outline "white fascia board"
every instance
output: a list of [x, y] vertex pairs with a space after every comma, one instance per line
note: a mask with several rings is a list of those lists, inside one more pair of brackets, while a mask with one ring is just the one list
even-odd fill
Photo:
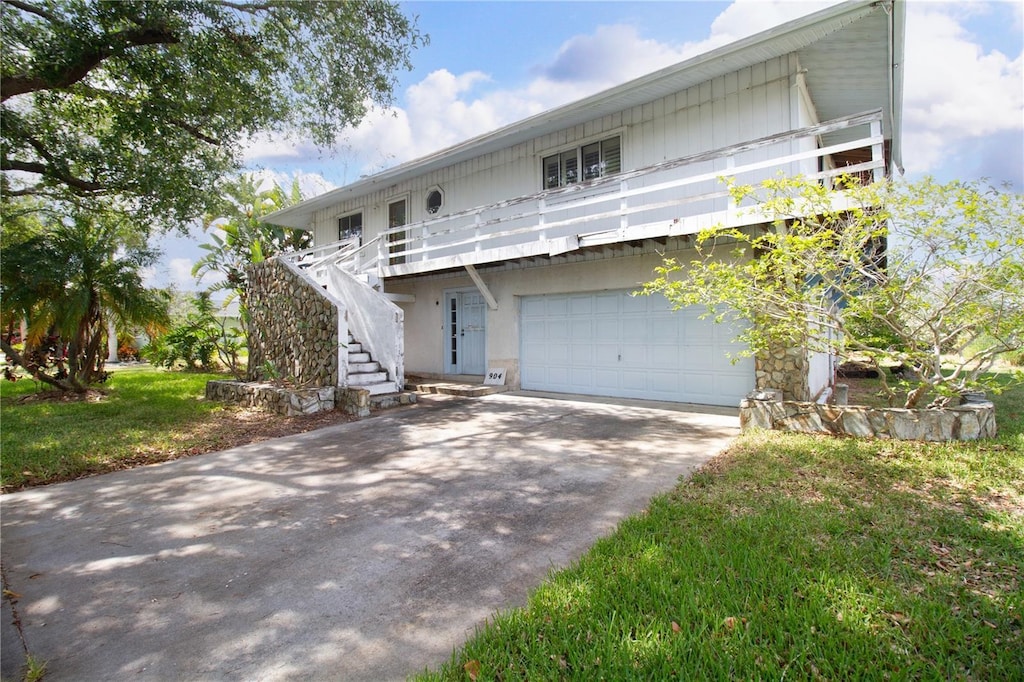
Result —
[[[300, 229], [312, 229], [313, 214], [352, 197], [369, 193], [376, 187], [389, 186], [404, 179], [506, 147], [609, 113], [645, 103], [660, 96], [649, 92], [660, 84], [671, 83], [674, 92], [771, 57], [789, 53], [820, 39], [821, 29], [830, 33], [875, 11], [893, 0], [849, 0], [720, 47], [577, 101], [538, 114], [425, 156], [407, 162], [292, 206], [264, 216], [260, 221]], [[902, 55], [902, 33], [894, 40]], [[898, 9], [903, 12], [903, 2], [897, 2]]]
[[902, 0], [893, 0], [891, 11], [890, 36], [890, 69], [891, 87], [890, 91], [891, 143], [891, 156], [892, 164], [902, 175], [903, 171], [902, 148], [902, 111], [905, 65], [904, 49], [905, 43], [906, 3]]

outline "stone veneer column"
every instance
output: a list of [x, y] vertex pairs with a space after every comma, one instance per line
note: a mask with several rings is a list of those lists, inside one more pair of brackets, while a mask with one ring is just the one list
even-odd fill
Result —
[[300, 386], [337, 386], [339, 382], [338, 351], [338, 310], [320, 289], [298, 276], [276, 258], [247, 267], [248, 280], [247, 291], [250, 319], [248, 380], [255, 380], [265, 362], [270, 361], [283, 378], [287, 378]]
[[777, 389], [783, 391], [783, 399], [789, 401], [809, 401], [808, 374], [809, 364], [806, 350], [799, 348], [787, 348], [777, 347], [755, 357], [756, 389], [761, 390]]

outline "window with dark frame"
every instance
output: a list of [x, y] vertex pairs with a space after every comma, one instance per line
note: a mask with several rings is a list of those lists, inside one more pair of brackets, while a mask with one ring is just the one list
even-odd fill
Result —
[[339, 218], [339, 240], [345, 240], [355, 237], [359, 238], [361, 242], [363, 222], [362, 217], [362, 212], [358, 212]]
[[443, 204], [443, 195], [440, 189], [433, 189], [428, 192], [426, 199], [426, 212], [431, 215], [436, 215], [439, 211]]
[[621, 138], [617, 136], [542, 158], [543, 189], [552, 189], [611, 175], [621, 171]]

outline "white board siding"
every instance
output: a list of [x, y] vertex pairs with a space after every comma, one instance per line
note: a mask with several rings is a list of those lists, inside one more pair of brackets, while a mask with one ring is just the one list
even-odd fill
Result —
[[664, 297], [632, 297], [629, 291], [608, 291], [604, 292], [523, 297], [520, 310], [521, 349], [520, 353], [521, 383], [524, 389], [729, 406], [736, 406], [754, 386], [753, 361], [748, 358], [732, 364], [726, 354], [729, 349], [735, 350], [728, 327], [699, 319], [700, 310], [688, 309], [673, 312]]
[[[631, 169], [788, 130], [792, 122], [789, 59], [782, 56], [700, 84], [648, 103], [577, 125], [387, 187], [318, 211], [314, 218], [314, 243], [325, 244], [337, 240], [337, 217], [361, 209], [364, 215], [364, 242], [379, 234], [386, 226], [386, 203], [401, 194], [410, 194], [408, 221], [413, 222], [426, 218], [424, 203], [427, 190], [436, 184], [444, 187], [445, 199], [442, 215], [540, 191], [540, 158], [547, 153], [616, 133], [623, 135], [623, 169]], [[713, 190], [714, 180], [705, 187], [694, 188], [694, 192]]]

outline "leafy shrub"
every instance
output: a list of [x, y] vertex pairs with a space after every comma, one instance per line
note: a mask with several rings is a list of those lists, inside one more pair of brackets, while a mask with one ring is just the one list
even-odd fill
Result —
[[189, 369], [199, 369], [208, 370], [212, 369], [216, 346], [203, 329], [187, 322], [172, 329], [166, 334], [153, 340], [143, 351], [146, 358], [153, 364], [172, 369], [179, 361]]
[[187, 314], [184, 322], [174, 327], [166, 335], [153, 339], [141, 352], [151, 363], [171, 369], [179, 363], [183, 363], [187, 369], [211, 371], [216, 368], [216, 357], [238, 378], [241, 373], [239, 356], [244, 346], [236, 330], [229, 327], [214, 314], [214, 308], [209, 292], [200, 292], [192, 301], [193, 311]]

